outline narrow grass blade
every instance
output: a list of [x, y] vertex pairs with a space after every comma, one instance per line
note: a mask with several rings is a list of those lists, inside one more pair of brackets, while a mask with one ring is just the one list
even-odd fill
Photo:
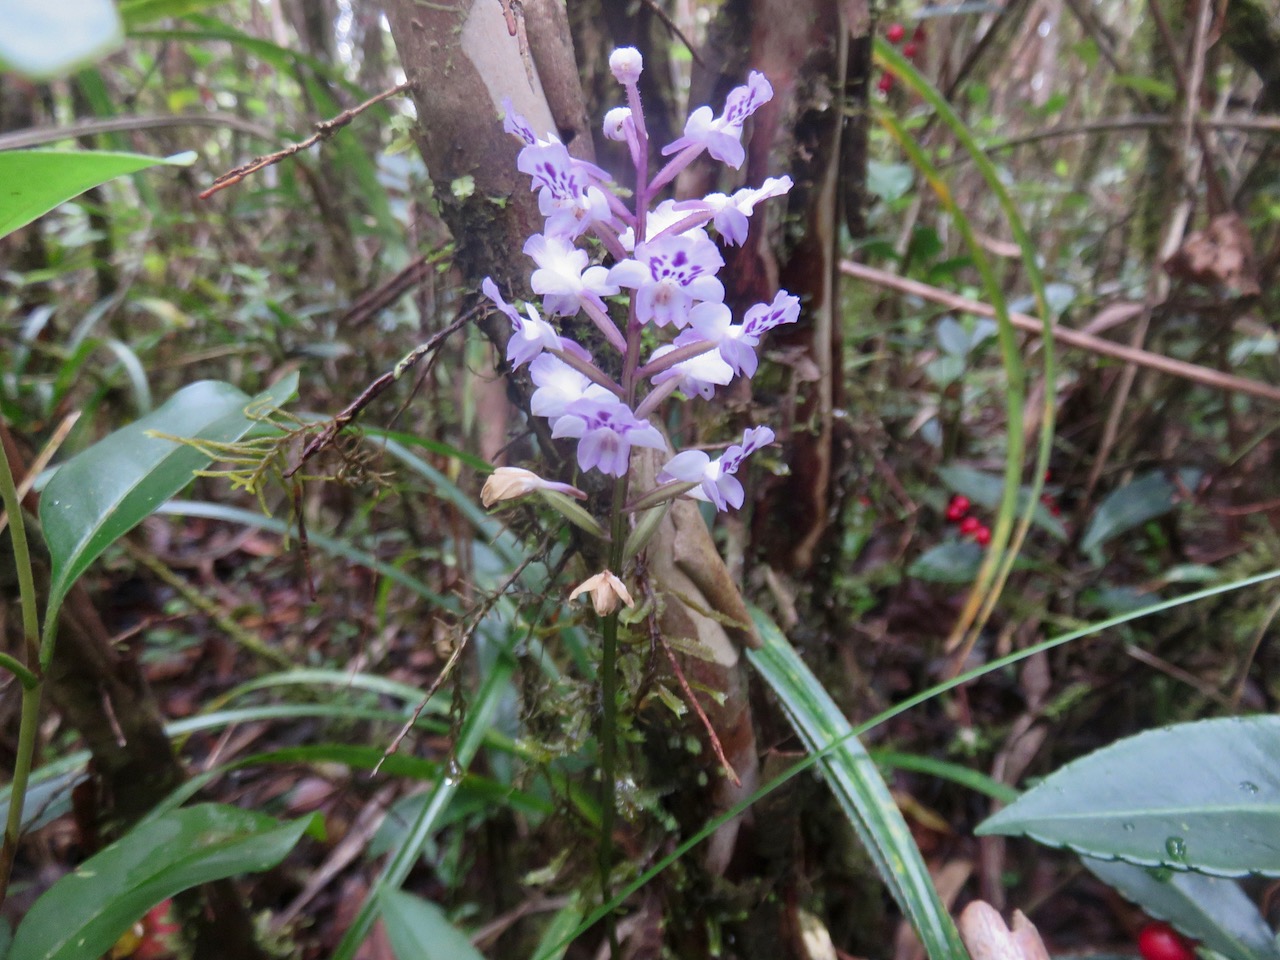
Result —
[[757, 610], [752, 615], [763, 644], [759, 650], [747, 650], [747, 656], [781, 701], [792, 724], [810, 752], [821, 750], [834, 741], [843, 741], [840, 747], [825, 755], [819, 763], [826, 780], [904, 914], [908, 917], [931, 958], [963, 957], [967, 955], [947, 908], [943, 905], [913, 837], [875, 763], [855, 736], [847, 719], [772, 621]]

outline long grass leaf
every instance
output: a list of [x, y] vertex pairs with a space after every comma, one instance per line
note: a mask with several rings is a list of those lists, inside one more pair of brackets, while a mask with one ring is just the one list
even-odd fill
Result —
[[967, 955], [947, 908], [941, 901], [924, 860], [897, 805], [871, 756], [857, 739], [847, 719], [771, 619], [757, 610], [752, 615], [763, 646], [746, 652], [749, 660], [779, 698], [792, 724], [810, 752], [817, 752], [836, 740], [842, 746], [824, 755], [819, 764], [826, 780], [905, 916], [910, 920], [932, 960]]

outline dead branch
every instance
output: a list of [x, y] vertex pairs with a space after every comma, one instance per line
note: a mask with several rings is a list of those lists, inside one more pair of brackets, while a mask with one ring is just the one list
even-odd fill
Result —
[[382, 92], [354, 107], [343, 111], [331, 119], [320, 121], [314, 125], [316, 132], [304, 140], [270, 154], [258, 157], [218, 177], [209, 188], [199, 194], [200, 199], [205, 200], [217, 192], [240, 182], [260, 170], [281, 161], [313, 146], [320, 141], [329, 139], [358, 116], [378, 103], [407, 91], [410, 85], [406, 81]]

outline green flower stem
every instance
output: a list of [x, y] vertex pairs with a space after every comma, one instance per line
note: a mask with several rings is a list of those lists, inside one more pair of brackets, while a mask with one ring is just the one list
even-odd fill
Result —
[[26, 668], [11, 657], [4, 664], [18, 676], [22, 684], [22, 700], [17, 754], [12, 779], [9, 809], [0, 854], [0, 903], [4, 900], [17, 850], [27, 785], [30, 777], [37, 735], [43, 678], [40, 672], [40, 634], [34, 578], [22, 509], [7, 455], [0, 449], [0, 496], [10, 519], [9, 527], [20, 594], [25, 648], [31, 668]]

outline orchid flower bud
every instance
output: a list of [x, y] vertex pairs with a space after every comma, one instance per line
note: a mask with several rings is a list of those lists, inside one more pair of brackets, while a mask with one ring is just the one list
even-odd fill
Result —
[[620, 579], [607, 569], [584, 581], [574, 589], [570, 595], [570, 600], [576, 599], [579, 595], [586, 593], [590, 596], [595, 612], [601, 617], [607, 616], [617, 610], [620, 601], [630, 608], [636, 606], [627, 589]]
[[617, 107], [608, 111], [605, 115], [603, 125], [603, 134], [606, 139], [618, 142], [625, 142], [628, 138], [627, 126], [632, 120], [632, 113], [630, 107]]
[[514, 467], [498, 467], [486, 481], [481, 492], [482, 503], [487, 508], [498, 502], [519, 498], [539, 490], [549, 490], [565, 494], [578, 499], [586, 499], [586, 493], [568, 484], [548, 481], [526, 469]]
[[643, 69], [642, 57], [639, 51], [633, 47], [617, 48], [610, 56], [609, 61], [610, 70], [618, 81], [623, 84], [634, 84], [638, 81]]

